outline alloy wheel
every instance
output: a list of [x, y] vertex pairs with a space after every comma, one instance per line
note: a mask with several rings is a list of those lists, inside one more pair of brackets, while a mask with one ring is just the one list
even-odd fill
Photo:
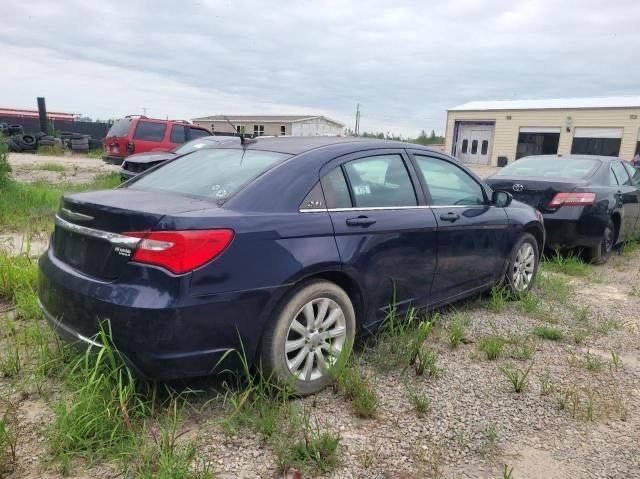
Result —
[[290, 372], [300, 380], [307, 381], [312, 381], [325, 376], [339, 357], [345, 344], [347, 336], [347, 329], [344, 313], [338, 304], [331, 299], [324, 297], [311, 300], [302, 307], [290, 322], [285, 344], [285, 359]]
[[535, 270], [536, 257], [533, 246], [529, 243], [525, 242], [519, 248], [513, 264], [513, 272], [512, 276], [513, 280], [513, 286], [516, 291], [525, 291], [530, 284]]

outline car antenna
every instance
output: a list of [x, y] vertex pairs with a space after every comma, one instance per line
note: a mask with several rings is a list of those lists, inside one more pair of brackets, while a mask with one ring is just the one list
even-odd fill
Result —
[[252, 138], [246, 138], [243, 130], [239, 130], [229, 119], [226, 115], [222, 115], [225, 121], [231, 125], [234, 130], [238, 133], [240, 138], [240, 142], [243, 147], [248, 144], [254, 143], [258, 140], [256, 140]]

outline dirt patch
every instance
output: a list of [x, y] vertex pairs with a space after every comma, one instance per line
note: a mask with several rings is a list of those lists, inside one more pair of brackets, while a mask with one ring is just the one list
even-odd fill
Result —
[[[56, 183], [65, 182], [76, 184], [91, 182], [96, 175], [120, 171], [118, 166], [106, 164], [100, 159], [89, 158], [77, 155], [67, 156], [52, 156], [22, 153], [9, 153], [9, 162], [12, 168], [12, 175], [15, 180], [25, 182], [43, 181]], [[59, 165], [65, 169], [62, 171], [50, 171], [44, 168], [49, 164]]]

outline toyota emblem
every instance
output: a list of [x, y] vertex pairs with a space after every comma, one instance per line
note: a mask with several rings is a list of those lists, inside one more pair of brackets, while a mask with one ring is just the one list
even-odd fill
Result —
[[522, 184], [514, 184], [512, 188], [515, 192], [519, 192], [523, 191], [524, 187]]

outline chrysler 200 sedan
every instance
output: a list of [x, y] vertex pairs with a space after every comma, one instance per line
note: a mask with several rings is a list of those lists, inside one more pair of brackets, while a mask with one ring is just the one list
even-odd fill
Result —
[[313, 393], [331, 382], [330, 368], [338, 358], [348, 355], [357, 332], [372, 330], [385, 319], [392, 299], [400, 312], [409, 307], [435, 308], [489, 288], [501, 281], [518, 292], [532, 287], [545, 237], [540, 213], [503, 192], [494, 192], [456, 160], [427, 148], [399, 142], [337, 138], [270, 138], [200, 150], [170, 161], [161, 168], [143, 174], [118, 189], [72, 194], [62, 198], [50, 247], [40, 260], [39, 299], [48, 320], [63, 338], [92, 343], [102, 321], [109, 319], [114, 343], [132, 368], [145, 377], [165, 379], [212, 374], [228, 351], [242, 348], [251, 363], [289, 383], [301, 394]]

